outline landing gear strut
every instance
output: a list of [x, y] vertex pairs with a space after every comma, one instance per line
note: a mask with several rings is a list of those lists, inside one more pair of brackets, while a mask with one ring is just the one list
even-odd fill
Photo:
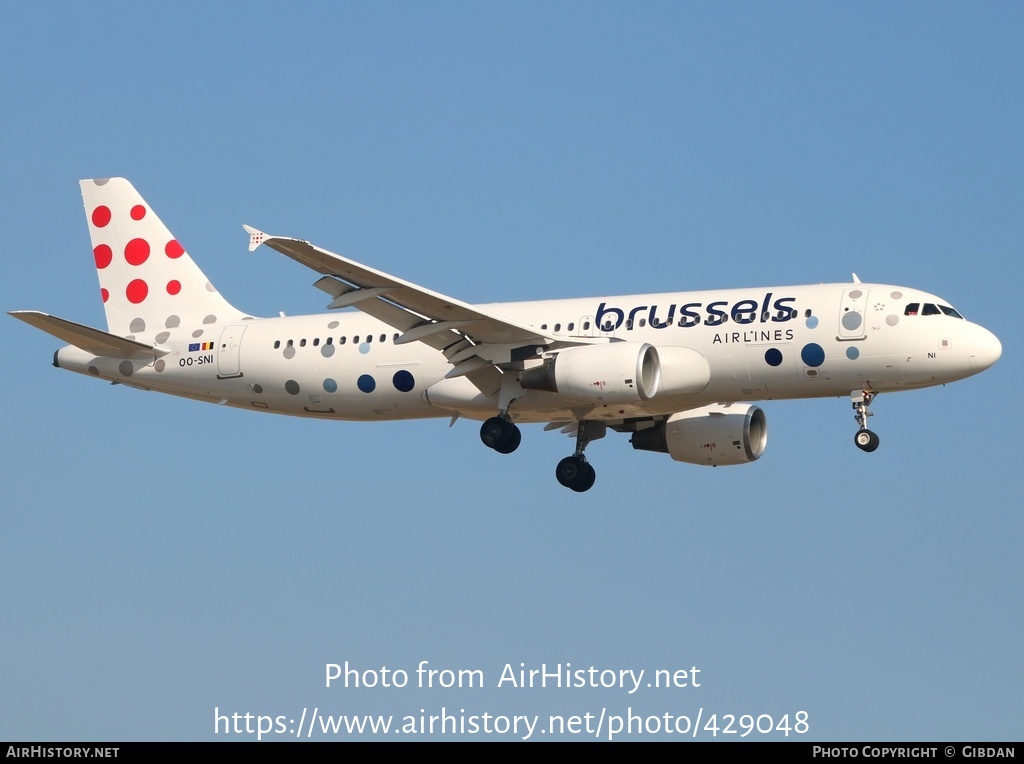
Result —
[[877, 393], [865, 390], [851, 391], [851, 400], [855, 415], [855, 420], [860, 428], [855, 437], [855, 443], [857, 447], [866, 452], [873, 452], [879, 447], [879, 436], [867, 428], [866, 424], [869, 417], [874, 415], [869, 408], [872, 401]]
[[507, 415], [492, 417], [486, 420], [481, 427], [480, 436], [483, 444], [501, 454], [509, 454], [516, 450], [521, 442], [521, 432]]
[[561, 485], [577, 492], [584, 492], [588, 490], [594, 485], [596, 478], [596, 472], [586, 459], [584, 451], [590, 441], [604, 437], [607, 427], [604, 422], [580, 420], [578, 424], [576, 449], [574, 454], [561, 460], [556, 467], [556, 478]]

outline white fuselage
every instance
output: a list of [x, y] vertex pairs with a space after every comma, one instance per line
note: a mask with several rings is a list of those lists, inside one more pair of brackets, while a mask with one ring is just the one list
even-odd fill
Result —
[[[478, 307], [488, 312], [557, 336], [649, 343], [659, 349], [687, 348], [707, 361], [707, 380], [700, 391], [658, 395], [628, 404], [568, 400], [555, 393], [527, 390], [516, 398], [508, 413], [519, 422], [546, 422], [567, 419], [617, 420], [662, 415], [712, 403], [839, 396], [861, 389], [882, 392], [941, 384], [983, 371], [999, 357], [1000, 343], [989, 331], [958, 316], [943, 299], [916, 290], [886, 285], [853, 283], [704, 291], [493, 304]], [[453, 366], [441, 352], [422, 342], [395, 343], [398, 331], [361, 312], [345, 311], [329, 314], [244, 320], [228, 325], [180, 326], [173, 332], [151, 332], [134, 337], [168, 352], [158, 360], [130, 361], [95, 356], [70, 345], [60, 350], [55, 358], [57, 366], [137, 387], [271, 413], [349, 420], [380, 420], [462, 415], [478, 418], [492, 417], [499, 407], [498, 394], [482, 395], [466, 376], [445, 379]], [[666, 349], [662, 364], [669, 379], [673, 354]]]

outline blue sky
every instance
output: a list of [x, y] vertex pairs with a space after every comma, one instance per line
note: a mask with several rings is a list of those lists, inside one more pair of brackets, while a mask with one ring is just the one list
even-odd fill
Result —
[[[587, 449], [599, 472], [594, 490], [577, 496], [556, 485], [552, 472], [572, 441], [528, 426], [519, 452], [504, 458], [480, 446], [474, 422], [330, 423], [263, 416], [123, 389], [51, 368], [56, 341], [9, 318], [0, 324], [6, 355], [0, 546], [1, 739], [184, 740], [247, 737], [214, 733], [214, 710], [296, 718], [304, 707], [330, 714], [587, 714], [809, 714], [808, 740], [1020, 740], [1024, 676], [1019, 456], [1020, 292], [1024, 238], [1024, 11], [1016, 4], [439, 3], [91, 5], [56, 3], [4, 7], [3, 85], [0, 306], [39, 309], [96, 326], [103, 322], [77, 179], [128, 176], [227, 298], [253, 314], [320, 312], [326, 301], [311, 273], [265, 249], [249, 254], [240, 223], [303, 238], [449, 295], [480, 302], [601, 294], [843, 281], [850, 276], [931, 290], [1002, 338], [1003, 360], [983, 375], [945, 387], [878, 398], [872, 423], [883, 445], [869, 457], [852, 446], [853, 420], [847, 399], [766, 403], [770, 444], [762, 460], [739, 468], [703, 469], [634, 450], [615, 434]], [[701, 670], [701, 686], [670, 690], [497, 688], [504, 665]], [[481, 669], [487, 686], [465, 690], [324, 688], [325, 663], [414, 671], [421, 660], [437, 668]]]

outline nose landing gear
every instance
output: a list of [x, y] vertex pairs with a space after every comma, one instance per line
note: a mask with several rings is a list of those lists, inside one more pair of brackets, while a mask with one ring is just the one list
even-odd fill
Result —
[[855, 446], [866, 452], [873, 452], [878, 448], [880, 440], [877, 434], [867, 428], [866, 424], [869, 417], [874, 415], [869, 408], [877, 393], [865, 390], [851, 391], [851, 398], [852, 406], [855, 411], [855, 420], [861, 429], [855, 434]]

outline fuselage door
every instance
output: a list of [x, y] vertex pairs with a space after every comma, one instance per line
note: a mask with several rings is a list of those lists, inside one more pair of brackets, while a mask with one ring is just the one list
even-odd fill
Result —
[[583, 337], [594, 337], [598, 336], [598, 330], [593, 316], [591, 315], [580, 317], [576, 334]]
[[240, 348], [241, 340], [246, 328], [246, 324], [235, 324], [226, 326], [222, 332], [217, 351], [218, 365], [218, 377], [222, 379], [243, 376], [240, 366]]
[[866, 313], [868, 298], [868, 290], [858, 287], [844, 290], [840, 310], [838, 334], [838, 340], [858, 340], [866, 337]]

